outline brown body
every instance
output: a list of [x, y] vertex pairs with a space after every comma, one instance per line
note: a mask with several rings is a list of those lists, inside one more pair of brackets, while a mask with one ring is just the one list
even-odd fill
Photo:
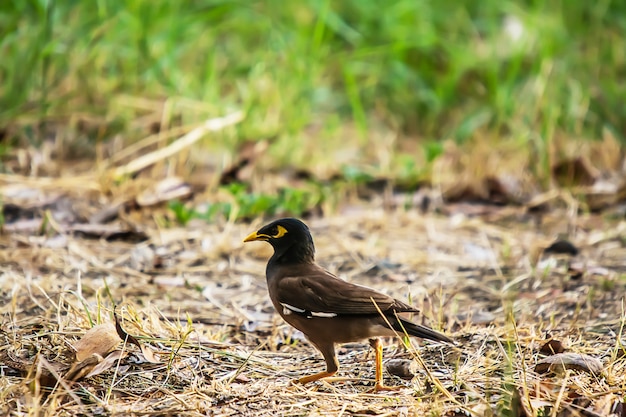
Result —
[[376, 351], [376, 390], [389, 389], [382, 384], [382, 349], [376, 337], [404, 334], [446, 342], [453, 342], [448, 337], [427, 327], [415, 324], [399, 317], [398, 313], [419, 311], [407, 304], [367, 287], [354, 284], [341, 280], [315, 263], [313, 241], [306, 225], [295, 219], [281, 219], [269, 224], [247, 237], [245, 241], [266, 240], [274, 247], [275, 253], [267, 264], [266, 275], [269, 295], [274, 306], [285, 321], [302, 332], [323, 355], [327, 366], [327, 371], [302, 378], [298, 381], [305, 383], [333, 375], [338, 369], [334, 345], [368, 339]]

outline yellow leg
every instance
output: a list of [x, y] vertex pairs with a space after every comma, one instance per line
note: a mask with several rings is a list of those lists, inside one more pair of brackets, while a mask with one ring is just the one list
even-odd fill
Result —
[[379, 339], [375, 338], [369, 340], [371, 346], [375, 351], [375, 377], [376, 379], [374, 388], [369, 392], [390, 391], [396, 391], [400, 389], [400, 387], [385, 386], [383, 382], [383, 368], [382, 370], [383, 351], [382, 346]]
[[302, 384], [307, 384], [307, 383], [316, 381], [320, 379], [329, 377], [335, 374], [337, 372], [330, 372], [324, 371], [326, 372], [322, 372], [315, 374], [299, 378], [298, 382]]
[[317, 348], [322, 354], [325, 360], [327, 369], [326, 371], [311, 375], [299, 378], [297, 382], [304, 384], [316, 381], [320, 379], [329, 377], [335, 374], [338, 370], [339, 366], [335, 353], [334, 347], [334, 343], [322, 342], [317, 342], [310, 340]]

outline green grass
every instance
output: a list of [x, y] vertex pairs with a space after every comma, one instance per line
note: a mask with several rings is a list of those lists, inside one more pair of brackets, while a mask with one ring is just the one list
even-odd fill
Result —
[[[486, 1], [476, 2], [399, 0], [383, 3], [367, 0], [285, 2], [281, 1], [191, 1], [103, 0], [95, 1], [4, 1], [0, 6], [0, 122], [11, 144], [40, 143], [50, 129], [68, 129], [65, 139], [87, 149], [120, 133], [129, 142], [146, 135], [147, 125], [135, 122], [155, 109], [141, 103], [144, 98], [163, 106], [164, 125], [192, 123], [236, 109], [244, 109], [248, 115], [235, 134], [215, 139], [231, 150], [242, 140], [274, 137], [269, 154], [277, 166], [330, 159], [316, 149], [350, 141], [361, 149], [357, 157], [385, 171], [377, 157], [379, 137], [389, 130], [400, 139], [391, 144], [391, 166], [406, 154], [428, 165], [443, 151], [438, 143], [448, 138], [460, 145], [487, 137], [521, 144], [530, 155], [538, 155], [541, 162], [536, 174], [544, 176], [549, 164], [548, 153], [556, 135], [593, 140], [608, 131], [623, 141], [626, 130], [626, 82], [626, 37], [626, 3], [616, 1]], [[516, 22], [523, 30], [518, 40], [505, 29]]]
[[220, 194], [225, 201], [217, 201], [207, 204], [203, 204], [203, 207], [194, 207], [191, 201], [186, 204], [178, 200], [171, 201], [168, 207], [177, 222], [184, 225], [194, 218], [203, 219], [210, 223], [217, 218], [238, 220], [243, 219], [250, 220], [259, 217], [265, 216], [290, 215], [299, 217], [319, 207], [324, 200], [326, 192], [322, 186], [308, 189], [300, 188], [282, 188], [276, 193], [270, 194], [250, 192], [245, 184], [234, 183], [223, 187]]

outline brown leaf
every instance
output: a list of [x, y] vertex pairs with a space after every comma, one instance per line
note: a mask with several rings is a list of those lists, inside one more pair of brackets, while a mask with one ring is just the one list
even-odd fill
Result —
[[548, 355], [546, 356], [562, 353], [566, 350], [561, 341], [551, 339], [541, 346], [539, 353], [543, 355]]
[[579, 252], [579, 249], [570, 242], [563, 239], [559, 239], [554, 242], [545, 249], [543, 253], [550, 254], [548, 253], [561, 254], [567, 254], [572, 256], [576, 256]]
[[139, 347], [141, 345], [140, 344], [135, 337], [129, 334], [124, 330], [118, 317], [116, 311], [114, 311], [115, 327], [116, 332], [119, 338], [128, 342], [134, 344]]
[[121, 359], [127, 355], [127, 352], [123, 352], [122, 350], [117, 350], [112, 352], [105, 358], [94, 367], [89, 373], [85, 375], [86, 378], [91, 377], [98, 375], [114, 366], [119, 359]]
[[70, 369], [64, 376], [65, 379], [71, 381], [77, 381], [81, 379], [90, 372], [97, 365], [103, 361], [103, 357], [99, 353], [94, 353], [88, 357], [84, 360], [75, 362]]
[[553, 372], [560, 373], [567, 369], [572, 369], [586, 372], [597, 375], [601, 373], [603, 368], [602, 362], [596, 358], [588, 355], [573, 353], [559, 353], [548, 357], [547, 357], [538, 362], [535, 368], [535, 372], [542, 373]]
[[154, 356], [154, 352], [146, 345], [141, 344], [143, 345], [140, 345], [140, 348], [144, 357], [148, 362], [153, 363], [160, 363], [160, 361]]
[[87, 331], [83, 337], [73, 345], [76, 352], [76, 358], [77, 362], [81, 362], [94, 354], [98, 354], [102, 357], [106, 356], [111, 351], [123, 340], [119, 337], [115, 326], [111, 323], [106, 323], [97, 325]]
[[119, 318], [114, 310], [115, 328], [120, 338], [139, 347], [144, 357], [148, 362], [155, 363], [159, 363], [161, 362], [155, 358], [154, 354], [150, 348], [142, 344], [133, 336], [127, 333], [122, 327]]

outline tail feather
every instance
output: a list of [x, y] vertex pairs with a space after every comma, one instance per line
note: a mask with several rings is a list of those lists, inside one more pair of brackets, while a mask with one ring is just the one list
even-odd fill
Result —
[[392, 323], [392, 328], [400, 333], [405, 333], [405, 330], [408, 335], [426, 339], [454, 344], [454, 341], [448, 337], [436, 331], [425, 326], [420, 325], [401, 319], [400, 319]]

